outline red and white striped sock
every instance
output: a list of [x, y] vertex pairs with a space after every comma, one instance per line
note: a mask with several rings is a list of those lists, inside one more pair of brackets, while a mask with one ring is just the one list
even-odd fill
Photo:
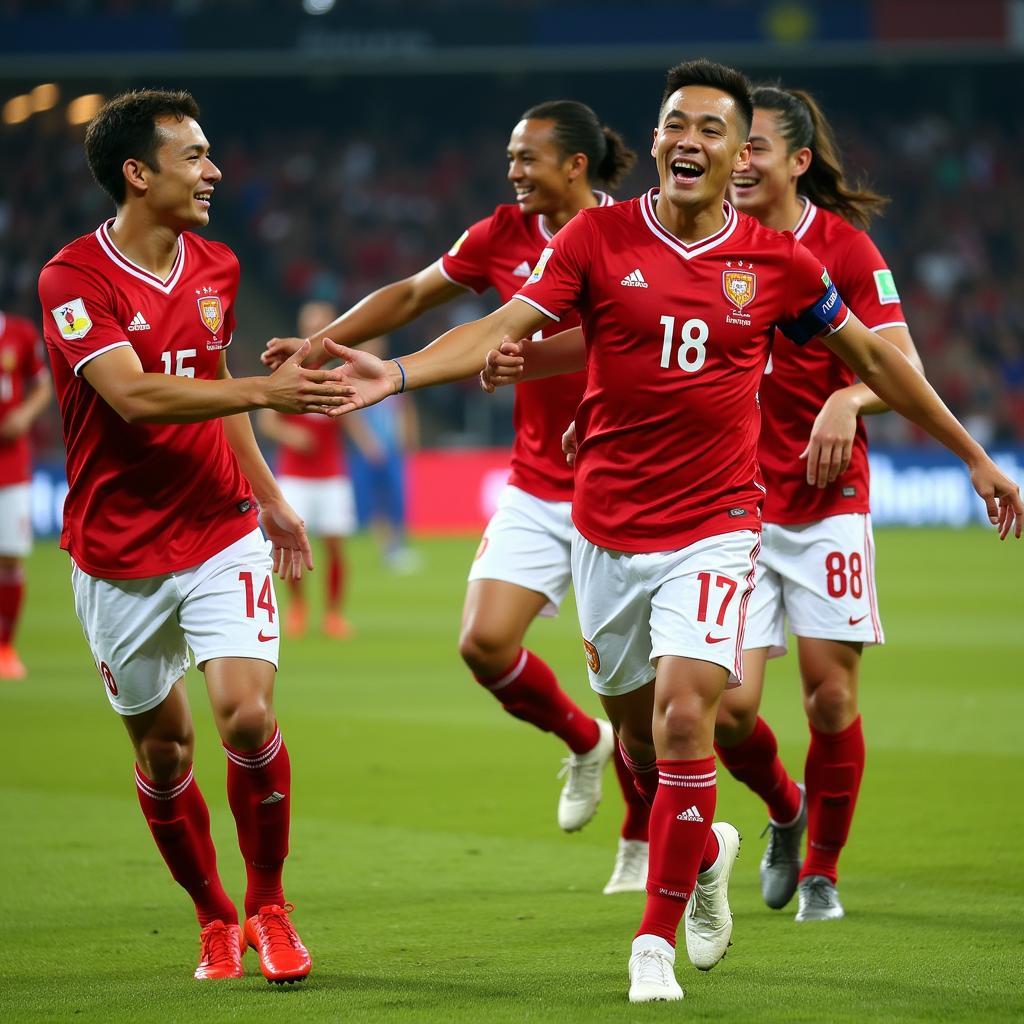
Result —
[[[622, 839], [637, 841], [647, 841], [651, 804], [653, 800], [653, 793], [649, 798], [641, 789], [635, 773], [636, 768], [632, 760], [628, 763], [620, 745], [617, 742], [613, 758], [618, 781], [626, 806], [626, 812], [620, 833]], [[656, 789], [657, 765], [652, 761], [649, 774], [654, 778]]]

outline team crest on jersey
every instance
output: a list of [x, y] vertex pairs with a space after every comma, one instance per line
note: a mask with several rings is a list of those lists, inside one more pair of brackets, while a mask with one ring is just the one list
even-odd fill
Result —
[[600, 671], [601, 664], [599, 654], [594, 644], [583, 637], [583, 644], [585, 649], [587, 662], [590, 669], [596, 676]]
[[747, 271], [725, 270], [723, 274], [723, 289], [726, 297], [732, 301], [736, 311], [741, 311], [754, 299], [756, 292], [756, 274]]
[[62, 336], [66, 339], [71, 340], [84, 338], [93, 325], [81, 298], [77, 298], [50, 310]]
[[197, 299], [201, 320], [211, 333], [216, 334], [223, 322], [223, 317], [221, 301], [219, 296], [205, 296]]

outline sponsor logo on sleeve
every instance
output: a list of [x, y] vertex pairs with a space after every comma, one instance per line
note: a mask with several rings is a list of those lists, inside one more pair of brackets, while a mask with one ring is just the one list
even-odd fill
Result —
[[63, 338], [72, 340], [84, 338], [93, 325], [81, 298], [77, 298], [52, 309], [51, 313]]
[[526, 282], [527, 285], [537, 283], [542, 277], [547, 263], [553, 252], [553, 248], [548, 247], [543, 250], [538, 261]]
[[447, 255], [454, 257], [457, 255], [461, 247], [468, 236], [470, 230], [466, 229], [459, 237], [448, 251]]
[[821, 280], [823, 284], [826, 288], [830, 288], [832, 286], [832, 282], [828, 273], [827, 269], [823, 268], [821, 276]]
[[891, 304], [900, 302], [900, 297], [896, 288], [892, 273], [887, 269], [874, 271], [873, 276], [875, 281], [878, 299], [881, 304]]

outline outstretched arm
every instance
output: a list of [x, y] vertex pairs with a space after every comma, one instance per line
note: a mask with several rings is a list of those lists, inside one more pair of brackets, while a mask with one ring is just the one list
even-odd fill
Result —
[[926, 379], [894, 345], [870, 331], [852, 315], [846, 325], [822, 341], [840, 358], [850, 366], [873, 392], [893, 409], [915, 423], [963, 460], [970, 471], [973, 487], [985, 501], [990, 522], [998, 526], [1001, 540], [1012, 531], [1019, 539], [1024, 523], [1024, 507], [1017, 484], [999, 470], [985, 452], [947, 408]]

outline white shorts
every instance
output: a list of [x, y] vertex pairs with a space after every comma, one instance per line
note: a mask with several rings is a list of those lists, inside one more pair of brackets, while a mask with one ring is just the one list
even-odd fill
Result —
[[172, 685], [188, 671], [190, 648], [198, 668], [210, 659], [228, 657], [252, 658], [278, 665], [280, 632], [268, 544], [258, 528], [199, 565], [185, 570], [144, 579], [112, 580], [89, 576], [73, 563], [72, 580], [77, 613], [114, 711], [125, 716], [136, 715], [156, 707], [165, 699]]
[[572, 548], [573, 577], [591, 687], [601, 695], [612, 696], [628, 693], [651, 681], [660, 656], [679, 656], [711, 662], [730, 670], [729, 685], [736, 686], [742, 677], [743, 632], [747, 606], [753, 586], [759, 541], [758, 533], [746, 530], [711, 536], [677, 551], [635, 554], [617, 552], [594, 545], [577, 533]]
[[30, 554], [32, 546], [32, 536], [30, 506], [31, 484], [25, 483], [0, 487], [0, 556], [16, 558], [24, 558]]
[[496, 511], [486, 528], [469, 574], [468, 580], [492, 579], [511, 583], [546, 596], [549, 602], [539, 614], [550, 617], [556, 615], [572, 581], [571, 546], [575, 530], [571, 518], [571, 502], [545, 501], [511, 485], [502, 490]]
[[303, 520], [308, 534], [315, 537], [345, 537], [354, 533], [356, 522], [354, 496], [351, 482], [347, 477], [307, 478], [283, 476], [277, 479], [286, 500]]
[[841, 514], [803, 525], [764, 524], [755, 590], [749, 606], [744, 648], [768, 647], [770, 658], [786, 653], [786, 625], [795, 636], [879, 644], [885, 642], [876, 598], [873, 533], [869, 514]]

